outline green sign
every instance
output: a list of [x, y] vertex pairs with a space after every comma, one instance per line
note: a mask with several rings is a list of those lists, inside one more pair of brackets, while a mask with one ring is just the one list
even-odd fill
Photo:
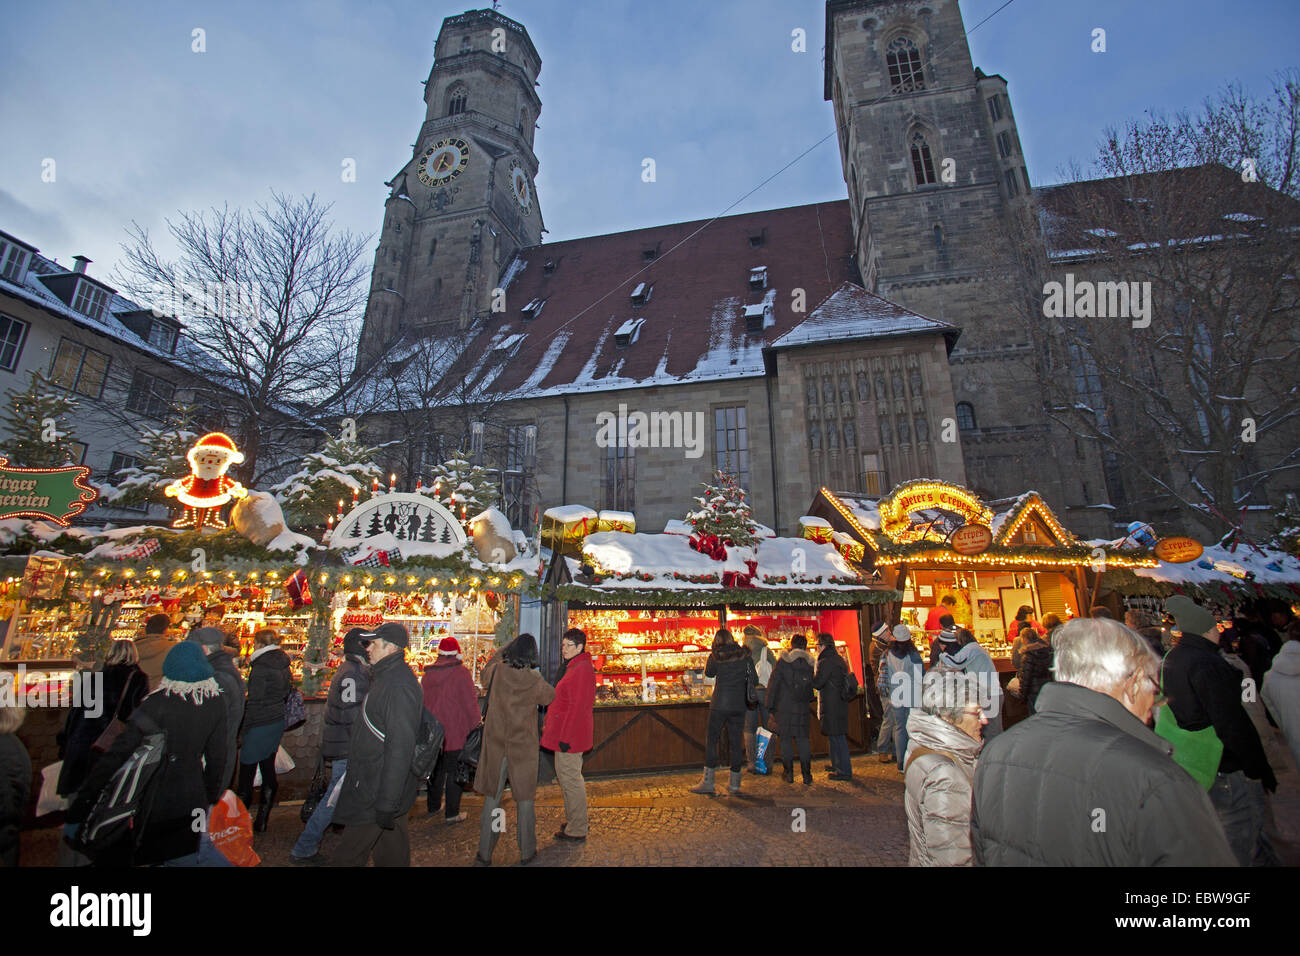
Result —
[[59, 468], [24, 468], [9, 465], [7, 458], [0, 457], [0, 520], [17, 517], [49, 520], [66, 528], [70, 519], [84, 512], [88, 504], [98, 499], [98, 491], [85, 483], [90, 471], [86, 466], [70, 466]]

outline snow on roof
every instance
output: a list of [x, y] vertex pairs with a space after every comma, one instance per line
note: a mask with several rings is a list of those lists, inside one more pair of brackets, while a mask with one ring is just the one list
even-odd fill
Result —
[[[1203, 585], [1226, 584], [1242, 580], [1226, 569], [1237, 568], [1244, 572], [1253, 572], [1255, 583], [1265, 584], [1300, 583], [1300, 559], [1281, 551], [1264, 548], [1262, 554], [1247, 546], [1238, 546], [1235, 553], [1217, 545], [1205, 548], [1203, 555], [1195, 561], [1178, 564], [1160, 562], [1156, 568], [1133, 568], [1135, 575], [1174, 584], [1192, 584]], [[1270, 564], [1281, 569], [1276, 571], [1269, 568]]]
[[[639, 572], [651, 575], [655, 580], [648, 581], [631, 578], [620, 580], [607, 578], [599, 583], [600, 588], [645, 588], [688, 587], [692, 589], [721, 588], [721, 584], [689, 583], [673, 579], [673, 573], [693, 575], [720, 574], [729, 571], [747, 573], [746, 560], [757, 560], [756, 587], [763, 587], [762, 576], [787, 577], [789, 582], [768, 587], [819, 589], [855, 589], [863, 587], [854, 571], [834, 546], [796, 538], [767, 538], [755, 548], [728, 547], [724, 561], [717, 561], [691, 548], [687, 539], [677, 534], [631, 534], [616, 532], [600, 532], [586, 537], [582, 554], [598, 568], [613, 573]], [[829, 583], [832, 576], [852, 578], [855, 583], [850, 585]], [[800, 581], [798, 577], [822, 578], [822, 582]], [[805, 569], [797, 575], [791, 571], [800, 565]]]
[[844, 282], [836, 291], [819, 305], [805, 320], [772, 343], [773, 349], [835, 341], [901, 335], [936, 333], [952, 335], [955, 340], [957, 329], [951, 324], [923, 316], [878, 296], [851, 282]]

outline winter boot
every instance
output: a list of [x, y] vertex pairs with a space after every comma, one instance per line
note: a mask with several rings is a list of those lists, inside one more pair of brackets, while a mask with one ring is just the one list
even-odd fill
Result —
[[793, 760], [785, 760], [783, 763], [784, 767], [782, 775], [782, 780], [787, 783], [793, 783]]
[[731, 771], [728, 789], [731, 794], [739, 794], [741, 790], [742, 773], [739, 771]]
[[813, 783], [813, 779], [811, 771], [811, 760], [801, 760], [801, 764], [802, 780], [805, 785], [810, 785]]
[[254, 832], [261, 833], [266, 831], [270, 812], [279, 786], [263, 785], [261, 789], [261, 800], [253, 827]]
[[711, 795], [715, 794], [714, 784], [715, 768], [707, 767], [704, 770], [702, 779], [699, 783], [688, 792]]

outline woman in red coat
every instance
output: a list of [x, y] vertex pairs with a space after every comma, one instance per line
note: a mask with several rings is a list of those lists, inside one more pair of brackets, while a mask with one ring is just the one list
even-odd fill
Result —
[[450, 636], [442, 639], [438, 647], [438, 660], [425, 668], [421, 683], [425, 707], [443, 724], [445, 735], [444, 749], [428, 779], [426, 795], [428, 814], [436, 813], [441, 805], [445, 779], [446, 806], [445, 817], [448, 824], [464, 822], [468, 816], [460, 811], [462, 791], [455, 781], [455, 771], [461, 750], [470, 731], [480, 723], [481, 717], [474, 681], [468, 669], [463, 666], [460, 646], [456, 639]]
[[587, 637], [581, 629], [573, 628], [565, 632], [560, 646], [564, 660], [556, 690], [556, 696], [548, 711], [541, 741], [541, 747], [555, 751], [556, 776], [563, 793], [566, 822], [555, 836], [560, 840], [583, 841], [589, 832], [585, 783], [582, 775], [583, 753], [593, 747], [593, 712], [595, 696], [595, 681], [592, 660], [586, 649]]

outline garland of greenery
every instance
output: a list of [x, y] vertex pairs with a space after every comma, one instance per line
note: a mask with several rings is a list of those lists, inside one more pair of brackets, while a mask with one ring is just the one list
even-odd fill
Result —
[[830, 607], [888, 603], [902, 600], [902, 592], [896, 590], [860, 588], [853, 590], [813, 589], [809, 590], [762, 588], [704, 590], [654, 589], [632, 589], [602, 590], [575, 584], [566, 584], [547, 589], [542, 593], [546, 598], [595, 606], [626, 607], [711, 607], [723, 605], [754, 607]]
[[1206, 601], [1221, 601], [1225, 598], [1224, 587], [1238, 597], [1258, 598], [1262, 590], [1263, 596], [1293, 602], [1300, 598], [1300, 584], [1249, 581], [1235, 578], [1230, 581], [1202, 582], [1171, 582], [1158, 580], [1135, 574], [1130, 568], [1106, 570], [1102, 578], [1101, 587], [1128, 596], [1144, 596], [1167, 597], [1176, 593], [1188, 594]]

